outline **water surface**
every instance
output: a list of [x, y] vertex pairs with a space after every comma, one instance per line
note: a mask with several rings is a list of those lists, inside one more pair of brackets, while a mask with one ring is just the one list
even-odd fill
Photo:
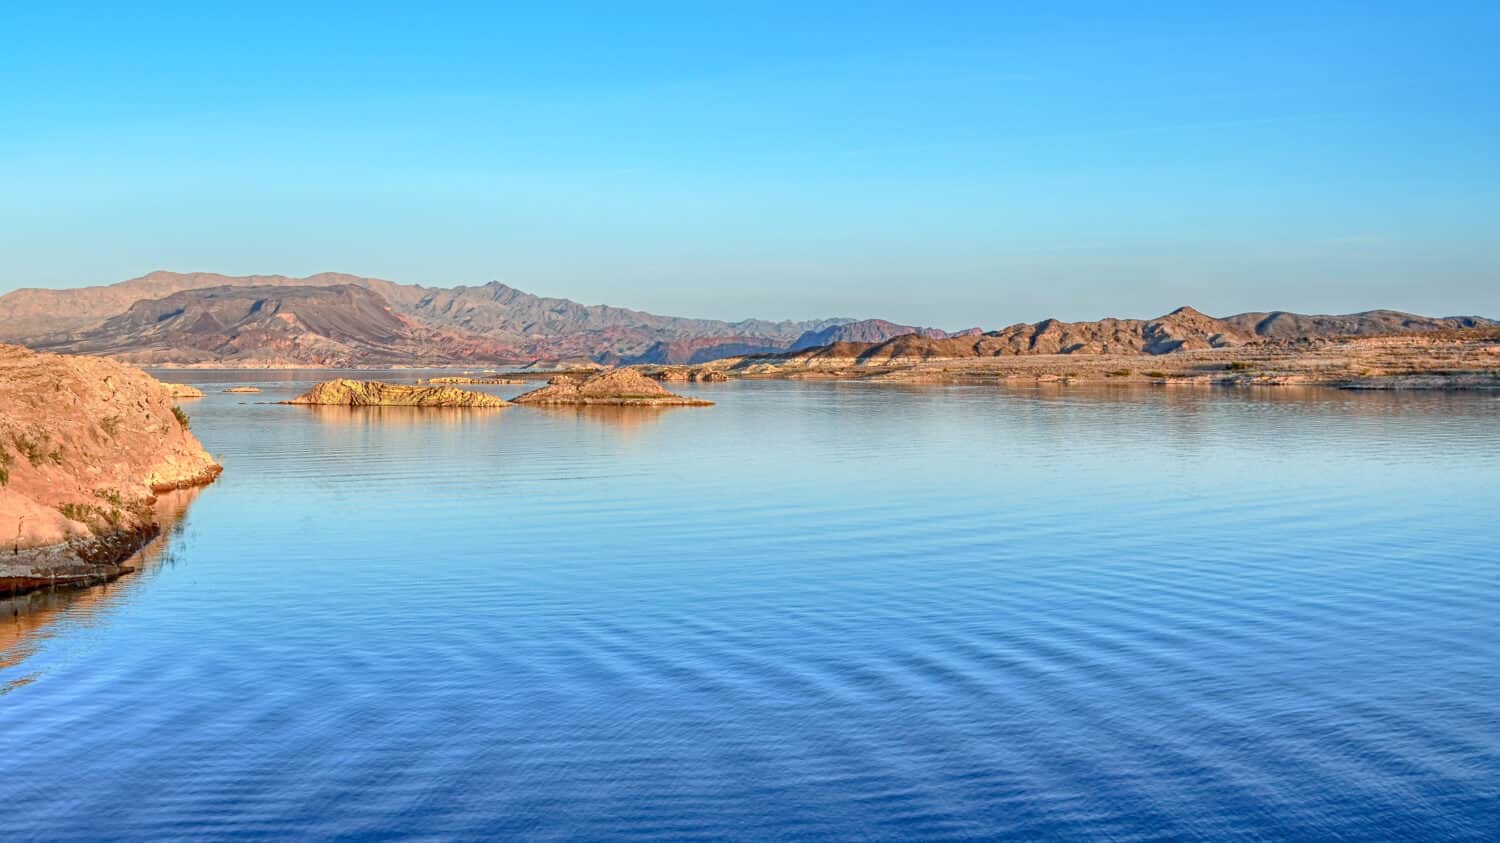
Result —
[[[1498, 396], [1169, 389], [1043, 391], [766, 382], [682, 386], [720, 403], [707, 409], [432, 411], [277, 407], [320, 374], [172, 372], [210, 392], [188, 406], [196, 433], [227, 467], [221, 481], [200, 493], [141, 573], [101, 589], [0, 602], [0, 794], [7, 839], [321, 838], [742, 839], [1232, 838], [1487, 839], [1500, 830], [1500, 596]], [[217, 389], [254, 381], [262, 395], [222, 395]]]

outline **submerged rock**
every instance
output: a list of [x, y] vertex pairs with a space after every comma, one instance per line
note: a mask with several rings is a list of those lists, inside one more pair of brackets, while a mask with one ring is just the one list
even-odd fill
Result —
[[561, 376], [552, 378], [547, 386], [526, 393], [516, 398], [515, 403], [526, 404], [654, 406], [709, 406], [714, 402], [679, 395], [669, 392], [657, 382], [632, 369], [611, 369], [585, 376]]
[[443, 386], [418, 386], [391, 384], [377, 381], [360, 381], [349, 379], [338, 379], [321, 383], [296, 398], [282, 403], [304, 405], [450, 407], [505, 407], [511, 404], [503, 399], [483, 393]]
[[261, 389], [259, 387], [249, 386], [235, 386], [223, 390], [224, 393], [260, 393]]

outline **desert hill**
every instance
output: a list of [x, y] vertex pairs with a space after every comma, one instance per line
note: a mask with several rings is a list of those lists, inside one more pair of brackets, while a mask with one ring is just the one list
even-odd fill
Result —
[[350, 285], [323, 287], [267, 286], [225, 286], [184, 290], [160, 298], [138, 301], [125, 312], [67, 338], [45, 339], [33, 344], [44, 351], [105, 355], [141, 364], [181, 364], [214, 363], [270, 365], [294, 364], [323, 366], [403, 365], [434, 361], [494, 359], [514, 354], [514, 348], [474, 335], [436, 329], [395, 312], [384, 298], [368, 288]]
[[839, 342], [781, 356], [788, 361], [830, 361], [866, 363], [1028, 355], [1084, 354], [1153, 355], [1281, 341], [1291, 341], [1338, 337], [1430, 332], [1497, 325], [1496, 321], [1475, 317], [1431, 318], [1385, 310], [1338, 316], [1279, 313], [1249, 313], [1223, 318], [1210, 317], [1188, 306], [1154, 319], [1110, 319], [1072, 323], [1051, 319], [1029, 324], [1023, 323], [981, 334], [944, 338], [907, 334], [876, 343]]
[[111, 360], [35, 353], [17, 346], [0, 345], [0, 521], [6, 532], [4, 553], [0, 555], [0, 594], [49, 585], [99, 581], [123, 573], [118, 564], [157, 533], [158, 523], [151, 506], [155, 493], [211, 482], [221, 469], [189, 430], [190, 422], [167, 386], [138, 370]]

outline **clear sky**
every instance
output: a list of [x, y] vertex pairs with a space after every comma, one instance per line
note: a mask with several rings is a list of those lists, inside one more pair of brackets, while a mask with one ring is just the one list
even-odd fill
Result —
[[1255, 3], [1226, 14], [1215, 3], [813, 3], [386, 4], [54, 4], [0, 10], [0, 288], [110, 283], [157, 269], [306, 274], [329, 269], [441, 285], [499, 280], [534, 292], [684, 315], [723, 317], [877, 316], [949, 327], [1110, 315], [1151, 316], [1185, 303], [1215, 314], [1268, 308], [1342, 312], [1380, 307], [1500, 316], [1500, 3]]

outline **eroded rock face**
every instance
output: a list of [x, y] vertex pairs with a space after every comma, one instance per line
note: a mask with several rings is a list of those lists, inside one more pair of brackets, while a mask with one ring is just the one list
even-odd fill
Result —
[[302, 395], [283, 403], [305, 405], [446, 407], [508, 407], [510, 402], [488, 394], [445, 386], [413, 386], [347, 379], [339, 379], [320, 383]]
[[552, 378], [548, 385], [517, 397], [514, 402], [524, 404], [593, 405], [656, 406], [707, 406], [714, 402], [686, 397], [669, 392], [657, 382], [632, 369], [610, 369], [588, 376], [561, 376]]
[[99, 581], [122, 573], [121, 563], [159, 530], [150, 506], [156, 492], [210, 483], [222, 470], [188, 428], [189, 422], [169, 387], [137, 369], [106, 359], [38, 354], [17, 346], [0, 345], [0, 594], [54, 584]]

